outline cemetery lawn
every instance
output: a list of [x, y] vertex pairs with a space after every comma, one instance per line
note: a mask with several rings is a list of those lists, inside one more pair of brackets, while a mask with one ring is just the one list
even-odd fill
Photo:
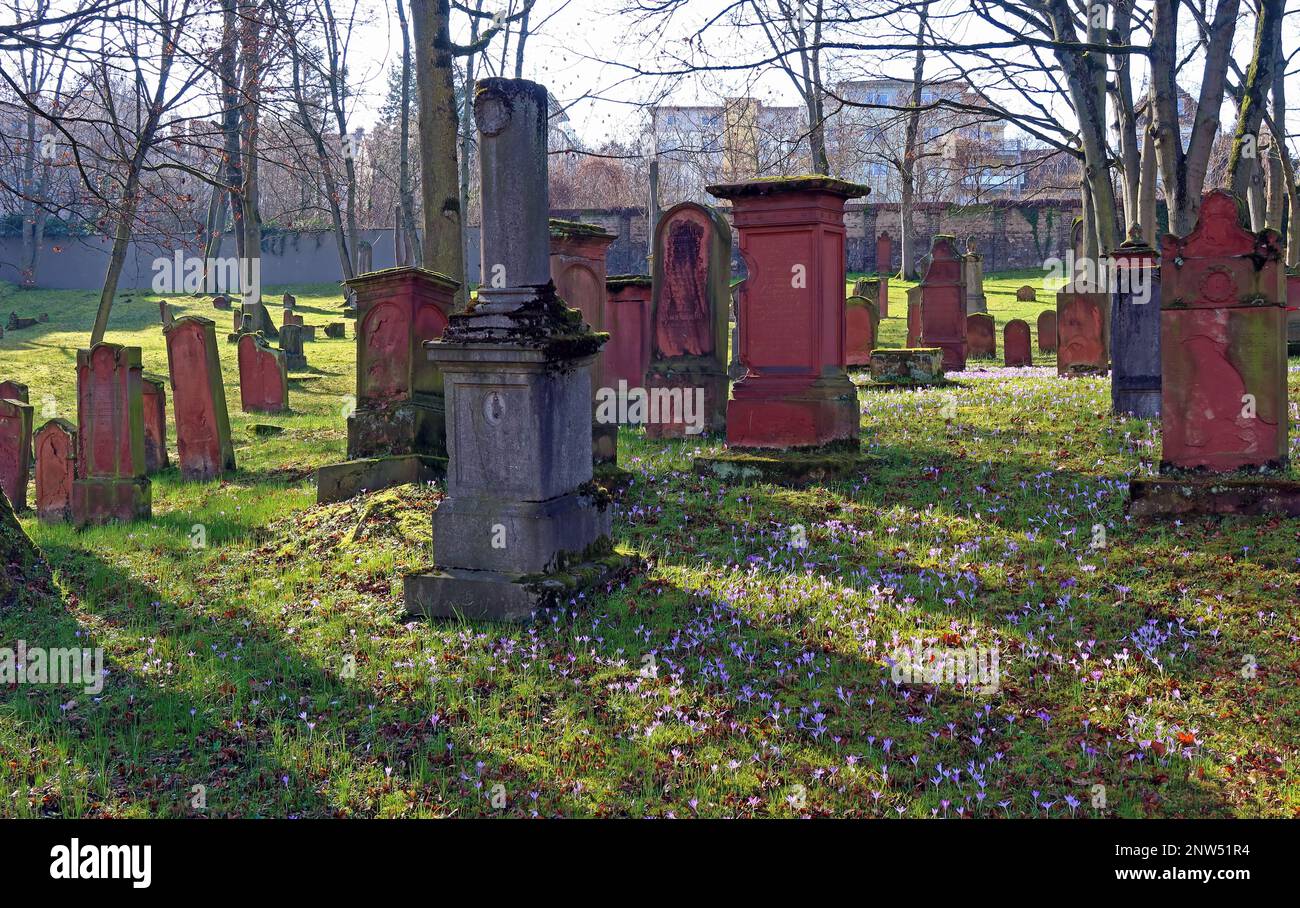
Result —
[[[305, 348], [312, 370], [291, 380], [289, 416], [242, 415], [227, 313], [176, 297], [178, 311], [216, 319], [239, 470], [222, 482], [182, 484], [174, 467], [154, 477], [152, 522], [79, 531], [20, 519], [46, 561], [23, 588], [0, 596], [0, 646], [103, 646], [107, 673], [102, 692], [36, 685], [0, 687], [0, 817], [213, 816], [1297, 817], [1300, 809], [1300, 523], [1260, 518], [1142, 524], [1125, 518], [1126, 481], [1159, 458], [1158, 425], [1111, 418], [1105, 380], [1059, 380], [1049, 368], [1006, 370], [976, 361], [944, 389], [861, 393], [864, 450], [880, 459], [864, 478], [821, 489], [728, 488], [690, 473], [690, 457], [718, 442], [652, 442], [624, 428], [619, 459], [633, 479], [616, 501], [615, 541], [650, 565], [620, 586], [525, 627], [407, 621], [401, 609], [401, 575], [431, 563], [430, 516], [440, 489], [409, 486], [329, 506], [314, 505], [313, 468], [342, 458], [355, 340], [318, 340]], [[0, 288], [0, 312], [49, 313], [51, 321], [0, 339], [0, 374], [29, 384], [38, 426], [53, 414], [75, 419], [73, 361], [93, 318], [93, 294]], [[899, 646], [916, 637], [933, 647], [997, 647], [1002, 680], [995, 693], [941, 684], [894, 686], [890, 666]], [[142, 346], [146, 372], [167, 373], [154, 295], [120, 298], [107, 340]], [[999, 329], [1013, 316], [1030, 322], [1052, 301], [1014, 302], [1028, 275], [991, 275], [985, 288]], [[292, 287], [309, 325], [339, 318], [337, 287]], [[902, 345], [905, 283], [891, 281], [891, 316], [881, 329], [885, 345]], [[1291, 418], [1300, 418], [1300, 364], [1291, 360]], [[275, 424], [282, 434], [254, 435], [253, 423]]]

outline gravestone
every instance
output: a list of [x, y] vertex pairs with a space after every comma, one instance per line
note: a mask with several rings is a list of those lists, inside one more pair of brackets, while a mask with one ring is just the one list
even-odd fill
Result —
[[[687, 394], [703, 406], [696, 419], [705, 434], [726, 430], [728, 385], [727, 335], [732, 232], [725, 218], [714, 208], [685, 201], [665, 211], [657, 224], [654, 243], [650, 362], [647, 371], [647, 384], [651, 394], [680, 391], [684, 407]], [[676, 411], [671, 421], [646, 422], [647, 437], [681, 437], [689, 431], [683, 413]]]
[[968, 239], [966, 254], [962, 256], [963, 282], [965, 289], [965, 310], [967, 314], [987, 313], [987, 302], [983, 287], [983, 271], [982, 256], [976, 251], [974, 239]]
[[921, 280], [920, 345], [924, 347], [939, 347], [944, 350], [944, 367], [946, 371], [959, 371], [965, 368], [967, 353], [965, 291], [962, 260], [951, 236], [937, 235], [932, 240], [929, 261]]
[[32, 428], [33, 408], [26, 402], [10, 398], [0, 398], [0, 488], [16, 513], [27, 509], [27, 485], [31, 468]]
[[361, 240], [358, 246], [358, 276], [367, 274], [373, 271], [373, 246], [371, 242], [366, 240]]
[[1111, 256], [1115, 264], [1115, 286], [1112, 290], [1110, 328], [1112, 369], [1111, 382], [1112, 409], [1115, 414], [1127, 414], [1143, 418], [1158, 418], [1160, 413], [1161, 384], [1160, 329], [1160, 283], [1155, 251], [1140, 240], [1140, 234], [1119, 247]]
[[733, 387], [727, 410], [727, 446], [740, 449], [857, 448], [860, 418], [856, 389], [846, 374], [844, 286], [844, 202], [867, 194], [867, 188], [828, 176], [766, 179], [707, 187], [712, 196], [732, 201], [733, 219], [748, 272], [739, 298], [741, 359], [748, 371]]
[[261, 334], [243, 334], [238, 341], [238, 364], [242, 412], [279, 413], [288, 411], [287, 367], [284, 351], [273, 349]]
[[282, 327], [295, 326], [301, 327], [304, 323], [303, 316], [286, 309], [282, 311]]
[[906, 346], [911, 349], [920, 346], [921, 332], [921, 286], [917, 284], [906, 291], [907, 318], [906, 329]]
[[282, 306], [284, 310], [293, 311], [296, 306], [296, 297], [291, 293], [285, 292], [282, 297]]
[[72, 520], [73, 487], [77, 476], [77, 430], [69, 421], [59, 418], [50, 419], [35, 435], [36, 457], [36, 517], [43, 522], [66, 522]]
[[[0, 399], [11, 399], [20, 401], [24, 403], [30, 403], [29, 389], [26, 384], [13, 380], [0, 381]], [[32, 460], [34, 463], [34, 451], [33, 449]]]
[[1287, 333], [1288, 355], [1293, 356], [1300, 355], [1300, 269], [1288, 271], [1286, 280], [1287, 320]]
[[77, 352], [78, 428], [77, 476], [73, 485], [72, 518], [78, 526], [103, 523], [114, 520], [129, 521], [151, 517], [151, 484], [146, 474], [141, 355], [140, 348], [100, 343]]
[[244, 305], [242, 309], [243, 320], [236, 330], [245, 333], [261, 333], [270, 340], [278, 339], [279, 332], [275, 326], [266, 306], [260, 300], [254, 303]]
[[1040, 352], [1055, 352], [1058, 346], [1057, 316], [1055, 310], [1048, 309], [1041, 312], [1037, 320], [1037, 344]]
[[142, 375], [142, 402], [145, 448], [146, 473], [151, 474], [169, 466], [167, 447], [166, 412], [166, 393], [163, 379], [152, 375]]
[[1036, 293], [1035, 288], [1030, 285], [1022, 285], [1016, 292], [1016, 299], [1019, 301], [1032, 301], [1036, 300]]
[[1003, 345], [1004, 349], [1004, 365], [1008, 367], [1025, 367], [1033, 365], [1030, 337], [1030, 329], [1028, 323], [1020, 319], [1013, 319], [1007, 323], [1004, 329]]
[[873, 382], [886, 385], [907, 384], [936, 384], [944, 379], [943, 352], [941, 348], [910, 348], [906, 349], [877, 349], [872, 352], [870, 363], [870, 374]]
[[893, 273], [893, 246], [892, 239], [887, 231], [882, 231], [876, 239], [876, 248], [875, 271], [881, 275], [888, 275]]
[[969, 356], [973, 358], [995, 358], [997, 353], [996, 334], [994, 318], [986, 313], [974, 313], [967, 316], [967, 339]]
[[34, 326], [39, 323], [39, 319], [18, 316], [16, 312], [11, 312], [6, 327], [8, 331], [22, 330]]
[[305, 371], [308, 365], [303, 348], [302, 330], [298, 324], [289, 324], [282, 327], [280, 339], [280, 348], [284, 352], [287, 371]]
[[1213, 473], [1286, 466], [1288, 454], [1287, 366], [1284, 347], [1285, 317], [1283, 276], [1278, 236], [1271, 229], [1255, 235], [1241, 226], [1236, 198], [1226, 191], [1217, 189], [1205, 195], [1196, 226], [1187, 237], [1165, 236], [1161, 248], [1162, 469], [1202, 469]]
[[545, 606], [570, 602], [585, 586], [606, 581], [613, 569], [609, 501], [592, 481], [591, 435], [592, 409], [590, 370], [605, 338], [584, 327], [580, 313], [565, 306], [552, 285], [548, 235], [547, 138], [548, 93], [544, 87], [526, 80], [480, 79], [473, 94], [481, 173], [481, 267], [483, 275], [505, 274], [506, 286], [482, 286], [475, 307], [452, 316], [444, 336], [425, 345], [428, 356], [440, 369], [445, 382], [449, 460], [445, 496], [433, 515], [433, 537], [437, 563], [432, 573], [406, 577], [405, 598], [408, 613], [475, 620], [524, 620]]
[[317, 472], [317, 500], [322, 503], [350, 498], [362, 491], [374, 491], [398, 484], [435, 481], [445, 474], [447, 453], [444, 381], [440, 368], [425, 355], [424, 344], [442, 337], [460, 285], [442, 274], [415, 266], [404, 266], [363, 274], [347, 282], [357, 304], [356, 339], [357, 350], [356, 409], [348, 418], [347, 461], [322, 467]]
[[236, 465], [214, 322], [205, 318], [186, 316], [178, 319], [164, 331], [168, 358], [179, 465], [182, 477], [187, 480], [210, 480], [235, 469]]
[[338, 339], [346, 339], [346, 322], [331, 322], [326, 324], [324, 332], [327, 338]]
[[606, 382], [613, 387], [624, 381], [630, 389], [645, 387], [650, 354], [650, 342], [652, 293], [652, 278], [644, 275], [621, 275], [607, 278], [607, 326], [610, 339], [602, 351]]
[[876, 308], [879, 320], [888, 317], [888, 277], [879, 276], [858, 279], [854, 285], [852, 296], [861, 296], [871, 301]]
[[[555, 219], [549, 219], [551, 277], [559, 297], [568, 306], [581, 312], [587, 325], [594, 332], [606, 332], [606, 256], [608, 247], [617, 237], [599, 226]], [[617, 462], [618, 423], [598, 421], [593, 410], [592, 443], [593, 462], [600, 464]], [[591, 373], [593, 406], [599, 389], [605, 385], [603, 353], [597, 357]]]
[[874, 304], [870, 300], [860, 296], [851, 296], [846, 299], [846, 365], [857, 366], [869, 365], [872, 351], [876, 345], [879, 318], [876, 313]]
[[1068, 285], [1056, 294], [1057, 334], [1058, 338], [1057, 371], [1060, 376], [1103, 374], [1109, 369], [1110, 297], [1107, 293], [1078, 289], [1073, 285]]
[[212, 302], [214, 309], [224, 311], [231, 311], [231, 303], [229, 297], [224, 294], [219, 294], [213, 298]]
[[1074, 256], [1075, 262], [1082, 262], [1085, 256], [1085, 240], [1084, 231], [1085, 223], [1083, 217], [1076, 217], [1073, 221], [1071, 227], [1071, 246]]

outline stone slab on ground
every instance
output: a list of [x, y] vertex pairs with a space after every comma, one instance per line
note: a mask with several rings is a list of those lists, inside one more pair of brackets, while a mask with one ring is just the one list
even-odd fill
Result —
[[1155, 518], [1212, 515], [1268, 516], [1300, 517], [1300, 481], [1258, 476], [1239, 479], [1216, 477], [1175, 478], [1166, 477], [1131, 480], [1128, 511], [1131, 516]]
[[938, 347], [914, 347], [898, 349], [876, 349], [871, 352], [870, 373], [873, 381], [884, 383], [932, 384], [940, 381], [944, 378], [943, 349]]
[[350, 460], [321, 467], [316, 472], [317, 494], [318, 504], [347, 500], [359, 494], [411, 483], [440, 481], [446, 477], [447, 462], [445, 458], [412, 454]]
[[778, 452], [749, 452], [733, 450], [717, 454], [698, 456], [694, 459], [694, 472], [698, 475], [714, 478], [733, 484], [763, 483], [796, 488], [859, 477], [867, 470], [880, 462], [878, 458], [862, 454], [855, 450], [802, 452], [797, 450]]

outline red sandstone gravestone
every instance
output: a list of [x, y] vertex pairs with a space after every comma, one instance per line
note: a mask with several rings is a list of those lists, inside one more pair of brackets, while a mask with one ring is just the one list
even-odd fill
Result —
[[[606, 257], [608, 248], [617, 237], [598, 226], [554, 219], [548, 222], [550, 238], [550, 271], [557, 294], [567, 305], [582, 312], [584, 320], [593, 331], [605, 332], [607, 299], [605, 283], [607, 275]], [[617, 423], [597, 423], [593, 416], [593, 462], [598, 463], [614, 463], [617, 458]], [[605, 385], [603, 351], [591, 370], [591, 378], [593, 402], [599, 388]]]
[[878, 328], [878, 320], [873, 302], [861, 296], [851, 296], [846, 299], [846, 364], [852, 366], [870, 365], [872, 351], [875, 347]]
[[892, 261], [893, 257], [892, 240], [888, 232], [882, 231], [877, 238], [876, 245], [876, 272], [881, 275], [887, 275], [893, 272]]
[[[685, 201], [663, 213], [656, 227], [651, 320], [651, 350], [646, 383], [649, 389], [680, 390], [703, 400], [702, 424], [705, 434], [726, 430], [728, 379], [726, 345], [730, 293], [731, 231], [726, 219], [714, 208]], [[674, 412], [672, 421], [648, 422], [646, 428], [647, 437], [681, 437], [688, 427], [681, 412]]]
[[1043, 310], [1037, 320], [1038, 348], [1040, 352], [1055, 352], [1058, 346], [1057, 317], [1055, 310]]
[[21, 512], [27, 508], [27, 488], [30, 465], [32, 418], [32, 406], [22, 401], [9, 398], [0, 398], [0, 489], [8, 499], [15, 512]]
[[1285, 331], [1284, 282], [1278, 235], [1270, 229], [1256, 235], [1242, 227], [1236, 199], [1223, 189], [1206, 194], [1195, 229], [1186, 237], [1164, 236], [1161, 255], [1162, 467], [1227, 472], [1235, 469], [1285, 466], [1288, 454], [1287, 369], [1284, 341]]
[[621, 380], [630, 388], [644, 387], [649, 364], [652, 288], [652, 278], [641, 275], [610, 276], [606, 281], [607, 295], [607, 326], [610, 339], [603, 351], [606, 384], [615, 388]]
[[990, 315], [983, 313], [976, 313], [967, 316], [967, 331], [968, 353], [973, 358], [996, 358], [997, 348], [994, 319]]
[[150, 518], [151, 512], [151, 484], [146, 475], [141, 360], [140, 348], [101, 343], [77, 352], [78, 422], [78, 474], [73, 486], [73, 519], [78, 525], [95, 524], [115, 520], [127, 521]]
[[1288, 272], [1286, 279], [1287, 327], [1288, 355], [1300, 355], [1300, 269]]
[[[30, 403], [29, 390], [26, 384], [13, 380], [0, 381], [0, 399], [11, 399], [20, 401], [24, 403]], [[34, 448], [32, 458], [34, 461]], [[0, 333], [0, 337], [4, 336]]]
[[1032, 356], [1030, 340], [1030, 329], [1028, 323], [1020, 319], [1012, 319], [1004, 328], [1004, 364], [1008, 367], [1023, 367], [1032, 365]]
[[163, 379], [153, 376], [142, 376], [142, 397], [144, 424], [146, 473], [154, 473], [169, 466], [166, 438], [166, 394]]
[[867, 188], [824, 176], [764, 180], [708, 187], [713, 196], [731, 200], [741, 253], [749, 270], [739, 299], [741, 359], [748, 371], [734, 386], [727, 410], [727, 445], [742, 448], [819, 447], [834, 443], [856, 443], [860, 418], [856, 390], [845, 371], [844, 252], [845, 232], [843, 216], [845, 199], [865, 196]]
[[243, 334], [238, 341], [238, 362], [242, 410], [246, 412], [279, 413], [288, 411], [287, 388], [287, 366], [284, 352], [271, 347], [260, 334]]
[[921, 331], [921, 287], [917, 285], [906, 291], [907, 318], [906, 323], [906, 348], [916, 348], [920, 347]]
[[1111, 300], [1109, 294], [1075, 289], [1073, 285], [1068, 285], [1057, 293], [1057, 375], [1104, 374], [1109, 368], [1109, 329]]
[[952, 236], [937, 235], [932, 240], [929, 261], [921, 282], [920, 345], [924, 347], [938, 347], [944, 350], [944, 367], [946, 371], [959, 371], [965, 368], [967, 353], [966, 320], [966, 292], [963, 280], [963, 263]]
[[63, 522], [72, 520], [73, 485], [77, 477], [77, 429], [69, 422], [59, 417], [47, 422], [36, 434], [36, 511], [38, 519], [44, 522]]
[[182, 476], [190, 480], [208, 480], [234, 470], [236, 466], [214, 323], [206, 318], [187, 316], [176, 320], [164, 333], [167, 347], [179, 464]]

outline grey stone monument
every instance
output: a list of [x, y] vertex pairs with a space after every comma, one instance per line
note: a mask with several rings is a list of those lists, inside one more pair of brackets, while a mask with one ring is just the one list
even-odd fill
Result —
[[1113, 254], [1115, 283], [1111, 288], [1111, 319], [1110, 323], [1112, 412], [1150, 419], [1160, 418], [1162, 388], [1160, 270], [1156, 252], [1142, 241], [1140, 233], [1134, 232]]
[[303, 334], [301, 326], [292, 324], [281, 327], [279, 340], [280, 348], [286, 353], [286, 365], [289, 371], [304, 371], [307, 367], [307, 362], [303, 347]]
[[621, 567], [610, 541], [609, 495], [592, 481], [591, 432], [592, 399], [590, 370], [606, 336], [592, 332], [557, 296], [551, 278], [548, 223], [547, 156], [547, 91], [530, 81], [492, 78], [477, 82], [474, 103], [479, 138], [482, 195], [481, 264], [485, 283], [474, 306], [452, 317], [441, 339], [425, 343], [428, 358], [438, 364], [444, 377], [449, 461], [446, 494], [432, 519], [436, 564], [432, 572], [405, 578], [406, 607], [409, 614], [500, 621], [524, 621], [544, 606], [565, 604], [580, 587], [599, 583]]
[[968, 238], [966, 252], [962, 257], [962, 265], [965, 288], [965, 311], [967, 315], [979, 313], [987, 313], [987, 302], [983, 287], [983, 271], [982, 256], [976, 250], [974, 238]]

